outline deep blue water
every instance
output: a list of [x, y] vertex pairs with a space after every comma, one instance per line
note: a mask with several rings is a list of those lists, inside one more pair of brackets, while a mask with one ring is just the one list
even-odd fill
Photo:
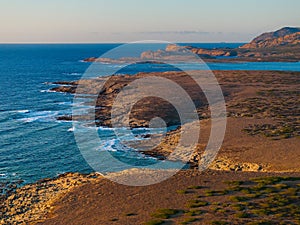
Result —
[[[27, 45], [0, 45], [0, 164], [0, 179], [5, 180], [23, 179], [27, 182], [33, 182], [44, 177], [52, 177], [64, 172], [91, 172], [92, 170], [82, 157], [75, 142], [74, 135], [70, 130], [72, 123], [68, 122], [58, 122], [55, 118], [59, 115], [71, 113], [72, 95], [59, 93], [47, 92], [52, 86], [46, 83], [64, 80], [69, 81], [79, 79], [90, 64], [79, 61], [85, 58], [93, 56], [98, 56], [119, 45], [117, 44], [67, 44], [33, 45]], [[300, 71], [300, 63], [213, 63], [209, 64], [210, 69], [241, 70], [279, 70]], [[135, 67], [130, 67], [121, 72], [132, 74], [143, 71], [164, 71], [171, 68], [161, 65], [150, 65], [146, 64]], [[111, 143], [109, 131], [103, 129], [102, 134], [107, 136], [107, 142], [101, 144], [103, 148], [118, 150], [118, 146], [116, 142]], [[221, 44], [196, 44], [197, 46], [210, 48], [217, 47], [236, 47], [240, 44], [219, 43]], [[193, 65], [180, 65], [187, 69], [193, 69]], [[132, 155], [128, 160], [134, 160]], [[121, 156], [129, 153], [120, 153]], [[106, 65], [110, 67], [119, 65]]]

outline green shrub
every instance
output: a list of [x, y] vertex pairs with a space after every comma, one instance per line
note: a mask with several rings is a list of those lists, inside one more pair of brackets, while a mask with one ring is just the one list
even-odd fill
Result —
[[244, 182], [242, 181], [225, 181], [224, 183], [229, 185], [238, 186], [244, 184]]
[[190, 201], [188, 205], [187, 206], [187, 207], [192, 208], [196, 208], [209, 205], [209, 203], [205, 201], [195, 200], [191, 200], [193, 201]]
[[250, 179], [253, 181], [260, 184], [269, 185], [278, 183], [284, 180], [284, 178], [280, 177], [261, 177], [263, 178], [258, 178]]
[[176, 209], [158, 209], [156, 212], [151, 214], [152, 217], [160, 218], [163, 219], [167, 219], [174, 215], [178, 214], [180, 211]]
[[211, 221], [211, 223], [209, 224], [214, 225], [225, 225], [230, 224], [228, 222], [224, 221]]
[[239, 186], [233, 186], [235, 185], [229, 187], [225, 190], [228, 192], [233, 191], [241, 191], [243, 188]]
[[197, 218], [186, 218], [185, 220], [180, 223], [181, 224], [185, 224], [183, 225], [188, 224], [194, 222], [198, 220]]
[[241, 211], [245, 209], [245, 205], [239, 204], [236, 204], [232, 205], [232, 208], [238, 211]]
[[240, 213], [236, 213], [235, 216], [235, 217], [240, 218], [248, 218], [251, 216], [247, 213], [243, 212], [238, 212]]
[[251, 189], [248, 188], [244, 188], [240, 190], [242, 193], [247, 194], [251, 194], [252, 193]]
[[143, 224], [146, 225], [161, 225], [165, 222], [162, 220], [153, 220], [149, 221]]
[[197, 216], [203, 214], [203, 211], [199, 210], [190, 210], [184, 214], [187, 214], [185, 215], [192, 216]]
[[216, 196], [221, 195], [225, 195], [229, 192], [226, 190], [221, 190], [217, 191], [213, 190], [207, 190], [206, 192], [205, 190], [205, 195], [208, 196]]
[[190, 193], [186, 190], [177, 190], [176, 192], [179, 194], [185, 194]]
[[189, 186], [188, 189], [202, 189], [204, 187], [200, 186], [195, 186], [197, 185], [193, 186]]
[[272, 221], [268, 221], [263, 220], [259, 221], [255, 221], [247, 223], [247, 225], [274, 225], [274, 222]]
[[284, 189], [290, 187], [286, 184], [280, 183], [273, 185], [273, 187], [280, 190], [280, 189]]
[[242, 196], [230, 196], [229, 200], [230, 199], [232, 201], [237, 202], [241, 202], [249, 200], [249, 198]]

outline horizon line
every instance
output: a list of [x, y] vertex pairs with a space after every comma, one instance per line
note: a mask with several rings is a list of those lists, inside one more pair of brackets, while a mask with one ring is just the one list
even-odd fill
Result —
[[[121, 44], [134, 43], [132, 42], [0, 42], [0, 45], [7, 44]], [[205, 44], [214, 43], [230, 43], [228, 44], [242, 43], [240, 44], [249, 43], [247, 42], [240, 41], [236, 42], [227, 41], [211, 42], [198, 42], [190, 41], [192, 42], [186, 41], [182, 41], [178, 42], [169, 42], [172, 43], [180, 44], [183, 43], [201, 43]], [[141, 44], [143, 44], [142, 42]]]

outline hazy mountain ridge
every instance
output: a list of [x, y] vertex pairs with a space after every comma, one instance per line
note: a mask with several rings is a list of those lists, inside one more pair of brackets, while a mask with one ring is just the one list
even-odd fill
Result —
[[249, 43], [242, 46], [239, 48], [264, 48], [282, 46], [292, 46], [300, 44], [300, 28], [292, 27], [285, 27], [278, 30], [277, 31], [264, 33], [260, 35], [255, 38]]

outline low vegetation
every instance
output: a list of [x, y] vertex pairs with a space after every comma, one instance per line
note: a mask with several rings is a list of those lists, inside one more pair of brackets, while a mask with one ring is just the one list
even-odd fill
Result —
[[159, 209], [150, 215], [156, 220], [152, 220], [145, 224], [210, 224], [214, 225], [239, 224], [255, 225], [276, 224], [300, 224], [300, 177], [263, 177], [247, 180], [249, 181], [233, 181], [225, 182], [227, 187], [220, 190], [209, 190], [208, 187], [197, 188], [187, 187], [187, 190], [192, 190], [196, 191], [183, 209]]

